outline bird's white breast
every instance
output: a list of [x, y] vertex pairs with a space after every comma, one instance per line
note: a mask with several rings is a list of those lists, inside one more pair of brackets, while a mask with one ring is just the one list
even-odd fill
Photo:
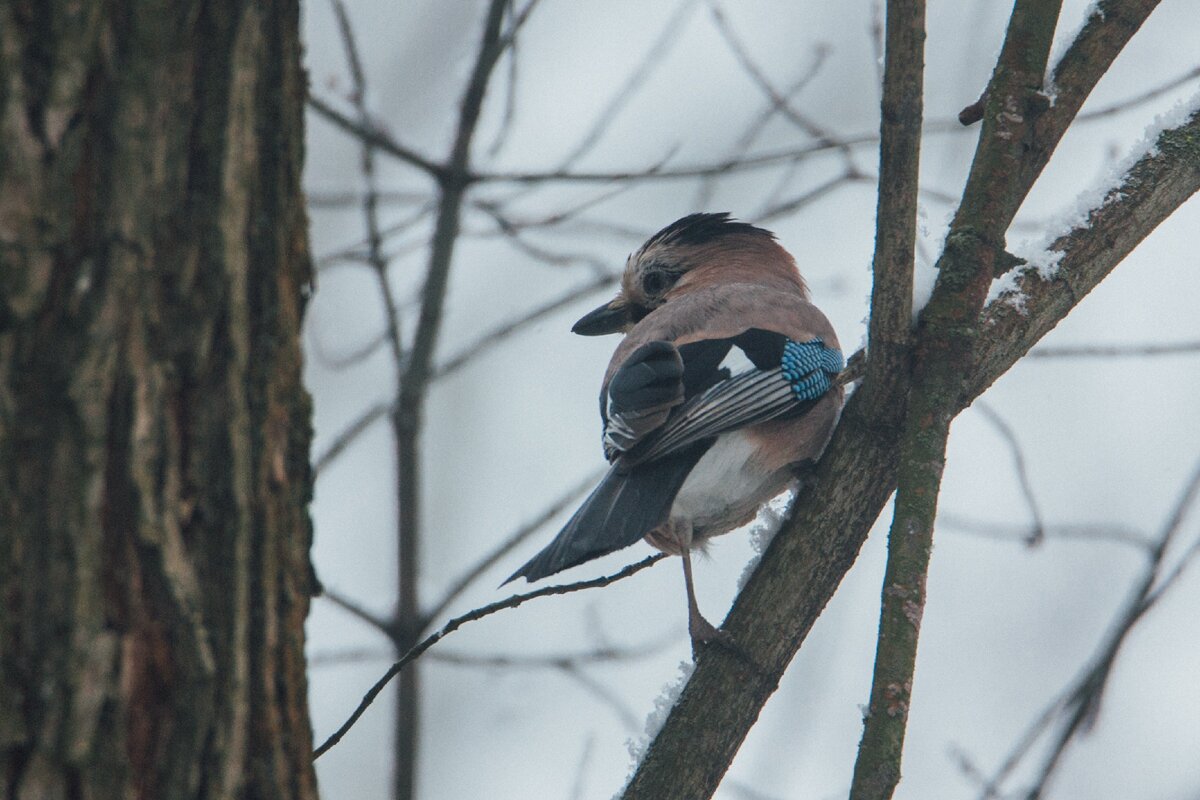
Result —
[[748, 521], [763, 503], [782, 490], [788, 476], [763, 471], [752, 458], [758, 445], [743, 431], [734, 431], [720, 436], [689, 474], [674, 501], [670, 514], [672, 519], [686, 519], [692, 524], [694, 538], [700, 539], [726, 532]]

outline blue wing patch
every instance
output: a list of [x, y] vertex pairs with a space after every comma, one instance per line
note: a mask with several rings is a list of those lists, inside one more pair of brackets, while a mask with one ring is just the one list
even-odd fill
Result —
[[844, 361], [841, 352], [837, 349], [826, 347], [820, 339], [813, 339], [802, 343], [789, 340], [785, 343], [780, 366], [782, 375], [788, 382], [797, 400], [804, 402], [817, 399], [831, 388], [833, 379], [844, 367]]

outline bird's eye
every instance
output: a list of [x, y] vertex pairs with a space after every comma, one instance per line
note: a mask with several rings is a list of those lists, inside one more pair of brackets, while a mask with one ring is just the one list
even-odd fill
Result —
[[647, 272], [642, 281], [643, 289], [647, 295], [656, 296], [665, 291], [673, 282], [670, 275], [661, 271], [654, 270]]

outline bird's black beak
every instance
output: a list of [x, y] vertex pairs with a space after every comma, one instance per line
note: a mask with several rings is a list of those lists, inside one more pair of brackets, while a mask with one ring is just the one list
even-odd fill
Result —
[[578, 320], [572, 328], [572, 332], [580, 335], [591, 336], [610, 334], [623, 331], [632, 321], [629, 306], [618, 298], [588, 313]]

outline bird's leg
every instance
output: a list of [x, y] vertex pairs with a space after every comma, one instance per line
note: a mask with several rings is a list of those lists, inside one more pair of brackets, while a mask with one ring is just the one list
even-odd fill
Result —
[[703, 617], [699, 610], [694, 588], [690, 551], [690, 547], [683, 547], [681, 552], [684, 573], [689, 615], [688, 629], [692, 644], [693, 658], [698, 653], [699, 645], [719, 640], [723, 641], [728, 638], [727, 634], [717, 629]]

